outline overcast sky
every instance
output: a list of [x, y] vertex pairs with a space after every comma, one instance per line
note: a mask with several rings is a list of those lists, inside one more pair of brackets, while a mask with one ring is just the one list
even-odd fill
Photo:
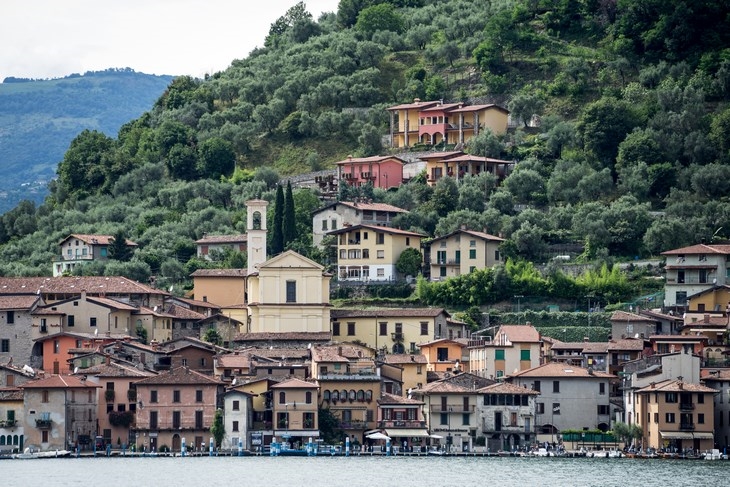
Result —
[[[161, 75], [190, 75], [198, 77], [226, 69], [234, 59], [243, 59], [257, 46], [262, 46], [271, 24], [298, 0], [0, 0], [0, 81], [9, 76], [21, 78], [51, 78], [111, 68], [131, 68], [138, 72]], [[338, 0], [304, 0], [308, 10], [317, 20], [322, 12], [336, 12]]]

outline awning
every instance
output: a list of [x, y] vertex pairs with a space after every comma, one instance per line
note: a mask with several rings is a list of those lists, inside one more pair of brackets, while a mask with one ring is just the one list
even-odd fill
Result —
[[428, 437], [429, 435], [427, 429], [407, 429], [386, 429], [386, 434], [391, 437]]
[[689, 440], [694, 439], [713, 439], [714, 437], [713, 433], [709, 432], [683, 432], [665, 431], [661, 431], [660, 434], [662, 438], [669, 439], [685, 439]]

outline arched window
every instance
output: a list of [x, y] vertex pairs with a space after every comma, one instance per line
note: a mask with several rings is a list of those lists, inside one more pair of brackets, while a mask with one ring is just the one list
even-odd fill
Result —
[[332, 390], [331, 398], [333, 402], [337, 402], [339, 399], [339, 391], [335, 390], [333, 392]]
[[355, 400], [356, 398], [356, 391], [354, 390], [350, 390], [349, 393], [349, 399], [351, 402]]
[[323, 400], [329, 402], [330, 400], [330, 392], [329, 390], [325, 390], [323, 393]]
[[372, 400], [372, 390], [368, 390], [366, 391], [365, 392], [365, 399], [367, 402], [371, 402]]
[[279, 392], [279, 404], [286, 404], [286, 392], [282, 392]]
[[363, 390], [358, 390], [357, 393], [357, 401], [361, 402], [365, 401], [364, 400], [365, 395]]
[[260, 230], [261, 228], [261, 220], [262, 222], [261, 216], [261, 212], [257, 211], [253, 213], [252, 220], [252, 229], [256, 230]]

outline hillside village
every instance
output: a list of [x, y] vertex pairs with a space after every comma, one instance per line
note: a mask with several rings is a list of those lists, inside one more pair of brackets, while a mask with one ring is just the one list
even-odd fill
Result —
[[[331, 275], [323, 266], [291, 250], [267, 256], [267, 200], [249, 200], [247, 206], [247, 231], [244, 235], [207, 236], [196, 242], [200, 256], [228, 247], [248, 253], [247, 269], [200, 269], [193, 274], [194, 292], [186, 298], [121, 277], [62, 276], [65, 264], [104, 259], [114, 238], [100, 235], [72, 235], [60, 242], [60, 261], [53, 264], [57, 277], [0, 278], [1, 343], [0, 447], [5, 453], [30, 446], [40, 450], [109, 448], [180, 452], [185, 439], [193, 451], [206, 445], [217, 416], [225, 430], [217, 448], [261, 451], [279, 439], [296, 448], [313, 439], [371, 449], [379, 433], [404, 450], [437, 447], [454, 451], [515, 451], [546, 442], [558, 445], [590, 435], [636, 448], [699, 452], [726, 445], [730, 427], [729, 397], [730, 371], [726, 366], [730, 289], [726, 282], [730, 246], [700, 245], [668, 251], [665, 308], [613, 312], [610, 341], [568, 343], [540, 334], [530, 323], [505, 325], [474, 331], [443, 308], [334, 308], [330, 302]], [[337, 236], [338, 276], [341, 280], [388, 281], [396, 277], [394, 262], [406, 248], [420, 248], [420, 235], [386, 226], [396, 208], [336, 201], [313, 214], [313, 227]], [[500, 263], [497, 237], [465, 229], [431, 242], [430, 276], [436, 280]], [[617, 425], [626, 423], [635, 427], [628, 437], [609, 436]], [[596, 439], [589, 447], [602, 447]]]

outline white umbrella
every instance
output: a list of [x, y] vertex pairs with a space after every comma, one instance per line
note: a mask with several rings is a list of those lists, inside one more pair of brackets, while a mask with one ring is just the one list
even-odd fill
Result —
[[430, 437], [430, 438], [439, 439], [443, 439], [443, 436], [435, 434], [431, 434]]
[[366, 436], [368, 439], [379, 440], [385, 440], [390, 439], [390, 437], [380, 432], [376, 432]]

